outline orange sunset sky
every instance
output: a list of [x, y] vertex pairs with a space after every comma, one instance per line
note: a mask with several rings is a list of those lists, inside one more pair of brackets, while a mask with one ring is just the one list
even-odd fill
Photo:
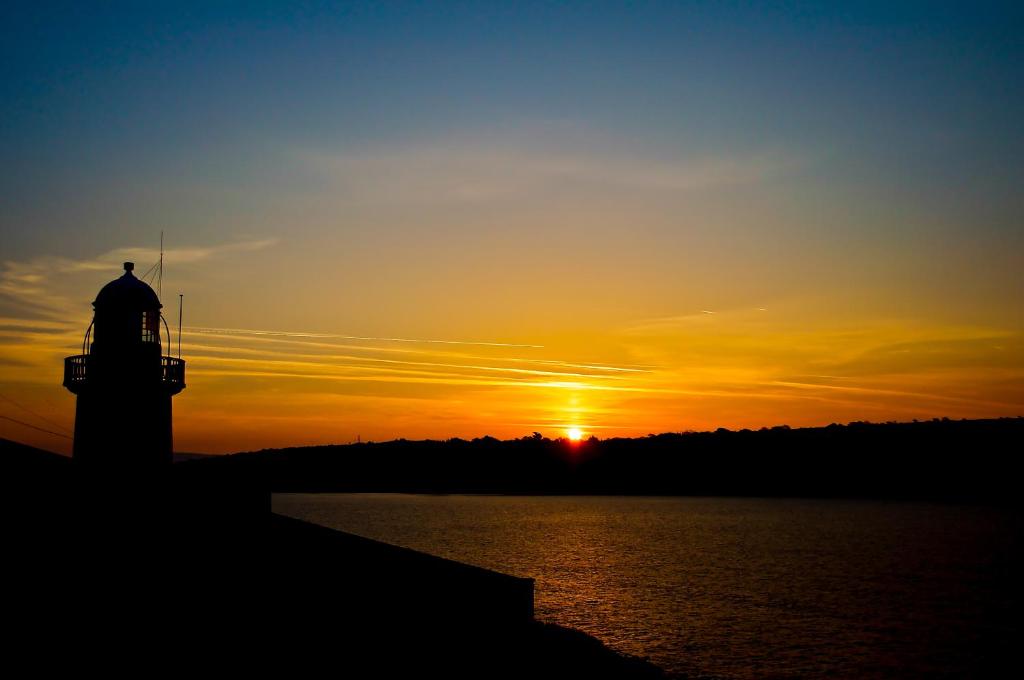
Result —
[[513, 17], [488, 6], [339, 12], [260, 9], [53, 17], [7, 16], [7, 68], [0, 150], [7, 171], [0, 181], [0, 436], [69, 453], [75, 398], [61, 387], [63, 357], [79, 353], [96, 292], [131, 259], [140, 275], [157, 261], [160, 232], [165, 232], [163, 299], [175, 354], [178, 294], [183, 292], [187, 389], [174, 400], [176, 450], [204, 452], [398, 438], [561, 436], [572, 426], [603, 438], [671, 431], [897, 420], [1024, 415], [1024, 205], [1021, 201], [1019, 51], [1002, 22], [879, 10], [839, 27], [825, 11], [795, 16], [763, 9], [750, 16], [660, 6], [597, 5], [587, 12], [528, 5]]

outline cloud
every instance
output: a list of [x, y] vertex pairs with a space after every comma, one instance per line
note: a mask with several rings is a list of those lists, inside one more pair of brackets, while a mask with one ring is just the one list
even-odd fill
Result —
[[868, 349], [849, 361], [835, 364], [829, 369], [847, 375], [868, 376], [877, 374], [918, 373], [956, 368], [978, 371], [986, 369], [1005, 369], [1024, 365], [1024, 333], [1006, 331], [1002, 332], [986, 329], [979, 335], [965, 331], [963, 337], [948, 337], [930, 338], [908, 342], [888, 343]]
[[[44, 281], [47, 275], [95, 271], [109, 271], [112, 267], [116, 268], [126, 261], [141, 263], [156, 263], [161, 256], [158, 248], [126, 247], [112, 250], [94, 258], [79, 260], [53, 256], [36, 258], [26, 263], [6, 262], [3, 277], [7, 277], [9, 271], [12, 279], [28, 283], [38, 283]], [[249, 240], [204, 247], [171, 248], [163, 250], [165, 263], [188, 264], [203, 261], [219, 255], [235, 252], [252, 252], [271, 247], [279, 242], [276, 238]]]
[[[72, 303], [68, 290], [73, 290], [77, 299], [78, 295], [73, 276], [97, 272], [117, 272], [124, 261], [132, 261], [146, 267], [159, 260], [160, 252], [155, 248], [124, 247], [112, 250], [92, 258], [78, 259], [48, 255], [39, 256], [23, 262], [8, 260], [0, 264], [0, 299], [16, 307], [22, 316], [58, 319], [80, 306], [79, 302]], [[279, 241], [275, 237], [255, 240], [246, 240], [201, 247], [168, 248], [164, 252], [164, 263], [176, 265], [196, 263], [234, 253], [254, 252], [273, 246]], [[140, 268], [136, 275], [140, 275], [146, 270]]]
[[740, 324], [749, 323], [764, 324], [764, 314], [755, 314], [765, 309], [736, 308], [720, 311], [701, 309], [675, 315], [654, 317], [636, 320], [622, 329], [623, 334], [640, 336], [649, 335], [672, 334], [708, 328], [711, 323], [717, 329], [723, 324]]
[[611, 149], [608, 144], [567, 142], [545, 136], [520, 133], [511, 137], [488, 139], [452, 138], [391, 149], [337, 153], [301, 151], [299, 160], [348, 198], [361, 202], [481, 203], [569, 193], [617, 192], [668, 196], [757, 183], [793, 169], [800, 163], [791, 155], [773, 151], [749, 154], [688, 154], [665, 159], [636, 149]]

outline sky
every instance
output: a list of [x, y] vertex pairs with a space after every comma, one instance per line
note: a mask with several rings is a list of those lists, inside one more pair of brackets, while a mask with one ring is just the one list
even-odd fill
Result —
[[459, 2], [431, 3], [14, 3], [0, 10], [0, 436], [67, 453], [74, 421], [74, 397], [61, 387], [63, 357], [80, 352], [95, 293], [132, 259], [141, 275], [158, 259], [161, 230], [165, 241], [162, 297], [176, 355], [179, 293], [184, 295], [182, 347], [189, 387], [174, 400], [176, 450], [215, 453], [282, 446], [409, 438], [561, 436], [573, 427], [602, 438], [674, 431], [873, 421], [1024, 415], [1024, 12], [1013, 3]]

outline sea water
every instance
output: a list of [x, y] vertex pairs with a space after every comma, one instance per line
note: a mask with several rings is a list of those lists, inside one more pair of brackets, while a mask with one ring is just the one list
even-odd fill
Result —
[[1022, 523], [1017, 512], [986, 507], [867, 501], [715, 498], [452, 496], [384, 494], [283, 494], [273, 497], [274, 511], [353, 533], [536, 580], [536, 618], [584, 630], [621, 652], [646, 657], [670, 672], [701, 678], [804, 678], [981, 677], [995, 674], [1023, 641], [1017, 580], [1022, 575]]

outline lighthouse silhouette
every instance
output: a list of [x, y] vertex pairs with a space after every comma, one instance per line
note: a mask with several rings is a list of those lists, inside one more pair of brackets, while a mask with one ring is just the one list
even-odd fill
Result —
[[184, 375], [185, 361], [163, 354], [160, 331], [165, 329], [169, 351], [170, 335], [161, 313], [162, 305], [155, 291], [133, 274], [134, 263], [124, 262], [124, 275], [102, 287], [93, 303], [94, 317], [85, 334], [81, 354], [66, 358], [63, 385], [77, 396], [73, 452], [74, 460], [90, 467], [124, 471], [156, 470], [171, 463], [173, 447], [172, 420], [172, 397], [185, 388]]

